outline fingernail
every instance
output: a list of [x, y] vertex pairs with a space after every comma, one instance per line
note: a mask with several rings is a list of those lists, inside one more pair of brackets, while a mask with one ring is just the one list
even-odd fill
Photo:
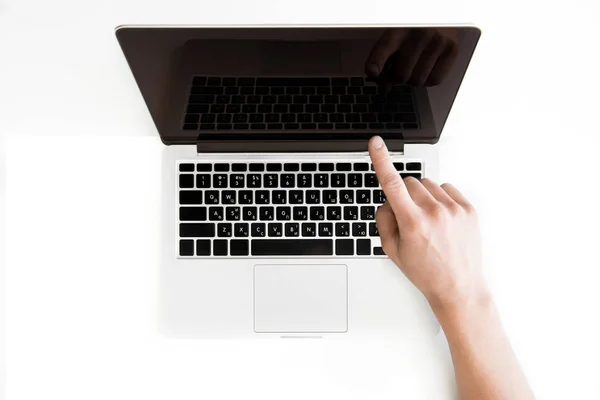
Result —
[[379, 149], [383, 148], [384, 144], [384, 142], [380, 136], [375, 136], [372, 141], [373, 146], [375, 149]]
[[369, 69], [374, 76], [378, 76], [380, 73], [380, 69], [378, 65], [374, 63], [370, 63], [372, 64], [369, 64]]

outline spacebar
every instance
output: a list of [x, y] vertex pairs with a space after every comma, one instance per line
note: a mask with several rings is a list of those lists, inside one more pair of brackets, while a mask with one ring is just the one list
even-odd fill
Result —
[[251, 254], [254, 256], [278, 256], [301, 255], [333, 255], [333, 239], [255, 239], [251, 241]]

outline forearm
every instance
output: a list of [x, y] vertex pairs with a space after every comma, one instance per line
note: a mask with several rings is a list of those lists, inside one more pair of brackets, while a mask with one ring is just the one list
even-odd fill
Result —
[[489, 294], [485, 293], [473, 300], [461, 302], [455, 305], [434, 306], [434, 310], [446, 335], [451, 352], [455, 370], [459, 399], [464, 400], [512, 400], [533, 399], [534, 397], [522, 372], [502, 327], [496, 308]]

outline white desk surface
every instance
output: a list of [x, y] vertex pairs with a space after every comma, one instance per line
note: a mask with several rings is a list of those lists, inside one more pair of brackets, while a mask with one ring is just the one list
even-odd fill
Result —
[[[476, 0], [419, 2], [347, 1], [342, 8], [332, 2], [184, 1], [154, 2], [142, 1], [8, 0], [0, 4], [0, 110], [0, 132], [6, 135], [6, 354], [0, 358], [7, 365], [7, 399], [229, 399], [248, 398], [277, 399], [454, 399], [454, 378], [444, 337], [430, 343], [308, 340], [243, 341], [239, 340], [169, 340], [158, 335], [155, 322], [156, 306], [160, 154], [162, 146], [114, 38], [112, 28], [121, 23], [271, 23], [476, 22], [484, 32], [440, 144], [442, 180], [455, 182], [475, 204], [481, 216], [486, 272], [514, 348], [539, 399], [600, 399], [600, 267], [598, 245], [600, 217], [597, 164], [600, 135], [597, 123], [600, 66], [593, 50], [598, 34], [592, 20], [593, 1], [571, 1], [563, 7], [540, 1], [481, 2]], [[554, 20], [569, 21], [556, 27]]]

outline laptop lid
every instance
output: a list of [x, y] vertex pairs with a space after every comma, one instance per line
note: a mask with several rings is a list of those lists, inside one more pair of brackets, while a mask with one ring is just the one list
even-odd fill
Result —
[[480, 29], [470, 26], [286, 26], [209, 27], [121, 26], [115, 32], [118, 40], [162, 140], [166, 144], [197, 144], [201, 151], [341, 151], [364, 150], [368, 138], [375, 134], [383, 136], [392, 150], [399, 150], [406, 143], [436, 143], [439, 139], [480, 35]]

